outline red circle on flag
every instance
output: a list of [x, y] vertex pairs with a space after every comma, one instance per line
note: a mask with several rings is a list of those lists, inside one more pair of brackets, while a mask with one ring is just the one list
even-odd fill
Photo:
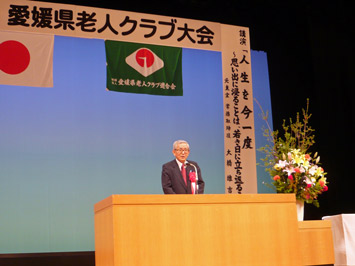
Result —
[[26, 70], [30, 62], [30, 54], [26, 46], [19, 42], [14, 40], [10, 40], [4, 42], [0, 44], [0, 69], [4, 72], [8, 74], [13, 74], [11, 75], [19, 74]]
[[154, 61], [154, 56], [152, 52], [149, 49], [143, 48], [138, 51], [137, 50], [136, 56], [136, 60], [138, 64], [142, 67], [150, 67], [153, 65]]

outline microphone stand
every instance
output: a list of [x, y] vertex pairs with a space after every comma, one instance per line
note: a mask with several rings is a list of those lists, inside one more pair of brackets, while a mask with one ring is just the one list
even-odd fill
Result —
[[198, 174], [197, 169], [195, 165], [189, 162], [187, 162], [187, 164], [193, 166], [195, 170], [196, 177], [195, 190], [195, 194], [198, 194]]

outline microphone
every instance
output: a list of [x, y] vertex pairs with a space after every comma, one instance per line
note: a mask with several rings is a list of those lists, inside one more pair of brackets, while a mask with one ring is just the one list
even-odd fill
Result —
[[186, 165], [192, 165], [190, 166], [194, 167], [196, 176], [196, 185], [195, 194], [198, 194], [198, 174], [197, 169], [195, 165], [187, 161], [186, 160]]

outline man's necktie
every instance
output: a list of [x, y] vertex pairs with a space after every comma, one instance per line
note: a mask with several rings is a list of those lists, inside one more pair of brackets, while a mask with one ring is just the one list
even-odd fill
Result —
[[181, 168], [181, 171], [183, 179], [186, 185], [187, 185], [186, 175], [186, 171], [184, 163]]

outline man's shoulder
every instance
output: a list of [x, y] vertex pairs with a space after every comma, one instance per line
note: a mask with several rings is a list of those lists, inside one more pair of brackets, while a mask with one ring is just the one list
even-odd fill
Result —
[[163, 163], [163, 167], [171, 167], [177, 165], [176, 160], [173, 160], [168, 162], [164, 164]]

